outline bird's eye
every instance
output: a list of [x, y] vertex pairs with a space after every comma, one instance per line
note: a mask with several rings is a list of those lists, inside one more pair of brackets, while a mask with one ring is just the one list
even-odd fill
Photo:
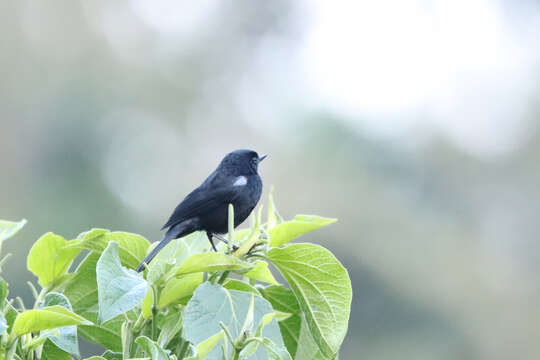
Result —
[[254, 158], [253, 157], [251, 161], [256, 164], [257, 162], [258, 164], [258, 159], [259, 158], [255, 157]]

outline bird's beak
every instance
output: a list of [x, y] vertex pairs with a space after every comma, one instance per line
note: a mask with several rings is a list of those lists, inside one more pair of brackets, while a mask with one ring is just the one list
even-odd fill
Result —
[[264, 155], [260, 157], [259, 157], [258, 161], [260, 162], [264, 160], [268, 155], [266, 154]]

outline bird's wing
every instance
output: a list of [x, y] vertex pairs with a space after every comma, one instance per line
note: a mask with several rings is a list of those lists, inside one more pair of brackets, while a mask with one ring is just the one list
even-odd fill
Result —
[[239, 194], [241, 190], [240, 187], [230, 186], [215, 187], [199, 187], [189, 194], [175, 209], [173, 213], [167, 222], [162, 228], [162, 230], [188, 219], [199, 216], [225, 204], [233, 202], [234, 200]]

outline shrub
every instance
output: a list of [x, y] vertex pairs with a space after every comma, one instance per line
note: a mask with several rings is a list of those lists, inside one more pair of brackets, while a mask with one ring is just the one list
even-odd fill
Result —
[[[229, 239], [240, 248], [234, 252], [224, 244], [219, 245], [217, 253], [211, 251], [205, 233], [195, 233], [172, 242], [163, 249], [142, 274], [133, 271], [152, 246], [143, 236], [125, 232], [113, 232], [103, 229], [91, 229], [68, 241], [58, 234], [48, 233], [39, 238], [30, 251], [27, 262], [28, 269], [37, 276], [41, 292], [31, 285], [36, 301], [32, 309], [25, 309], [22, 301], [8, 300], [8, 284], [0, 278], [0, 359], [51, 359], [58, 360], [79, 358], [78, 335], [105, 348], [105, 353], [89, 359], [126, 359], [145, 358], [154, 360], [173, 359], [335, 359], [347, 330], [352, 294], [348, 272], [326, 248], [310, 243], [289, 243], [300, 235], [330, 224], [336, 220], [315, 216], [299, 215], [289, 221], [283, 221], [277, 212], [270, 194], [266, 222], [262, 224], [261, 207], [249, 229], [233, 230], [230, 223]], [[25, 220], [18, 222], [0, 221], [0, 245], [24, 226]], [[83, 257], [76, 269], [71, 271], [72, 264], [77, 257]], [[275, 278], [270, 266], [281, 274], [282, 284]], [[232, 219], [232, 205], [228, 217]], [[9, 254], [0, 262], [4, 263]]]

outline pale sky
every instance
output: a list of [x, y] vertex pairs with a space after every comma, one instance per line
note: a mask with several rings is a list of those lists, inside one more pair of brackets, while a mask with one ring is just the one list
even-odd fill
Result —
[[[362, 130], [389, 137], [419, 137], [432, 133], [443, 133], [465, 150], [480, 156], [491, 156], [507, 152], [523, 139], [531, 114], [530, 101], [538, 89], [540, 61], [540, 13], [536, 7], [526, 8], [527, 3], [507, 8], [494, 0], [458, 0], [448, 1], [394, 0], [333, 2], [321, 0], [307, 0], [302, 3], [301, 35], [293, 47], [294, 56], [285, 63], [278, 55], [279, 46], [265, 46], [261, 55], [265, 62], [266, 83], [278, 95], [282, 93], [307, 107], [328, 109], [342, 115]], [[194, 3], [169, 0], [146, 1], [133, 0], [133, 9], [144, 22], [167, 37], [190, 39], [212, 19], [217, 8], [215, 2], [207, 0]], [[251, 98], [250, 102], [269, 107], [262, 93], [260, 99]]]
[[465, 149], [480, 155], [489, 155], [507, 151], [521, 139], [534, 90], [538, 91], [540, 42], [540, 14], [536, 11], [509, 14], [497, 1], [487, 0], [421, 1], [409, 0], [354, 1], [337, 3], [322, 1], [310, 1], [310, 28], [301, 54], [307, 78], [315, 97], [327, 102], [337, 111], [359, 119], [362, 127], [391, 136], [399, 136], [422, 127], [443, 132]]

